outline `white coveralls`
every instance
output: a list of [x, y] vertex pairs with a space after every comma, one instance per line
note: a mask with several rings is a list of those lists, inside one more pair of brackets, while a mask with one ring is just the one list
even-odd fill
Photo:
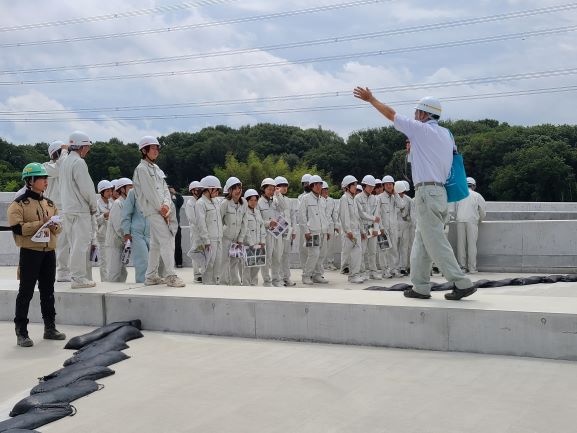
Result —
[[383, 276], [387, 278], [398, 274], [399, 260], [399, 248], [398, 250], [399, 236], [398, 213], [402, 210], [407, 203], [403, 202], [397, 194], [389, 195], [386, 191], [378, 196], [381, 219], [381, 227], [385, 232], [391, 247], [385, 250], [381, 256], [384, 260], [383, 272]]
[[[265, 244], [267, 234], [261, 214], [258, 208], [253, 209], [247, 208], [246, 217], [246, 228], [243, 243], [247, 246], [254, 246], [260, 244]], [[261, 267], [247, 267], [245, 266], [243, 270], [243, 285], [247, 285], [254, 286], [258, 285], [258, 273]]]
[[[263, 278], [264, 286], [270, 286], [271, 282], [275, 286], [282, 286], [283, 284], [281, 277], [281, 260], [284, 247], [282, 237], [276, 238], [269, 231], [271, 221], [276, 221], [279, 215], [283, 213], [284, 209], [280, 207], [285, 202], [274, 201], [274, 198], [268, 199], [263, 195], [259, 198], [257, 206], [261, 214], [266, 230], [266, 264], [260, 268]], [[275, 194], [279, 194], [277, 191]]]
[[108, 272], [108, 251], [106, 245], [106, 239], [109, 222], [104, 215], [106, 213], [110, 213], [113, 206], [114, 201], [111, 197], [106, 203], [101, 196], [97, 200], [97, 215], [96, 213], [97, 230], [96, 237], [100, 253], [99, 258], [99, 268], [101, 281], [113, 281], [108, 278], [107, 270]]
[[126, 282], [127, 276], [126, 266], [121, 262], [121, 258], [124, 248], [124, 235], [122, 229], [123, 210], [125, 198], [121, 196], [115, 200], [110, 211], [109, 219], [107, 225], [105, 241], [106, 254], [107, 258], [106, 271], [107, 281], [114, 282]]
[[298, 243], [299, 257], [301, 265], [301, 269], [305, 270], [304, 269], [307, 258], [308, 250], [305, 246], [305, 240], [304, 233], [302, 229], [302, 218], [300, 212], [301, 203], [302, 199], [308, 192], [303, 192], [298, 196], [297, 201], [297, 207], [298, 211], [296, 216], [297, 222], [299, 228], [298, 233]]
[[[161, 256], [167, 278], [175, 275], [174, 262], [175, 237], [177, 229], [176, 210], [166, 183], [164, 172], [155, 164], [143, 159], [134, 171], [133, 180], [136, 200], [144, 217], [148, 219], [150, 234], [150, 246], [148, 258], [148, 264], [145, 278], [152, 279], [159, 277], [159, 265]], [[169, 223], [162, 217], [160, 210], [163, 205], [169, 206], [170, 210], [169, 217]]]
[[329, 233], [329, 224], [326, 214], [326, 201], [322, 196], [318, 195], [311, 191], [302, 198], [300, 203], [301, 229], [304, 234], [309, 234], [313, 236], [319, 236], [320, 241], [318, 246], [314, 246], [306, 247], [308, 251], [306, 263], [302, 273], [303, 279], [308, 278], [312, 278], [314, 282], [316, 278], [321, 278], [324, 272], [321, 263], [321, 250], [326, 249], [327, 237]]
[[469, 189], [469, 196], [462, 200], [455, 203], [458, 240], [458, 259], [459, 265], [463, 268], [467, 268], [469, 272], [477, 272], [477, 263], [476, 259], [477, 255], [478, 224], [486, 217], [486, 204], [484, 198], [476, 191]]
[[[342, 244], [341, 263], [346, 263], [349, 268], [348, 281], [355, 277], [360, 276], [360, 272], [362, 256], [361, 243], [361, 235], [360, 218], [358, 212], [358, 207], [354, 200], [354, 198], [347, 190], [340, 199], [339, 208], [339, 213], [341, 228]], [[350, 231], [354, 237], [352, 241], [346, 236]]]
[[146, 271], [148, 263], [148, 257], [150, 237], [150, 233], [148, 221], [143, 215], [136, 201], [134, 189], [131, 189], [123, 203], [122, 211], [123, 216], [122, 223], [122, 231], [123, 235], [130, 234], [132, 238], [131, 245], [131, 257], [133, 265], [135, 269], [135, 279], [136, 283], [144, 283]]
[[60, 189], [64, 218], [64, 229], [70, 243], [70, 275], [72, 280], [84, 282], [92, 280], [92, 271], [90, 261], [90, 250], [95, 241], [96, 231], [96, 222], [95, 217], [97, 210], [97, 203], [93, 181], [90, 176], [86, 163], [76, 151], [71, 151], [62, 164], [60, 170]]
[[241, 198], [237, 204], [231, 199], [224, 199], [220, 206], [220, 211], [223, 225], [222, 252], [220, 266], [220, 284], [241, 286], [243, 265], [242, 264], [243, 258], [234, 258], [229, 256], [229, 249], [233, 243], [241, 244], [243, 240], [246, 227], [246, 217], [247, 205], [245, 200]]
[[[191, 196], [186, 203], [185, 208], [185, 213], [189, 222], [190, 244], [192, 249], [194, 246], [199, 245], [198, 233], [198, 229], [196, 219], [196, 215], [195, 206], [197, 201], [197, 197]], [[194, 260], [192, 260], [192, 264], [195, 281], [200, 279], [204, 271], [202, 267]]]
[[[52, 200], [59, 211], [61, 219], [64, 219], [64, 213], [62, 209], [62, 204], [60, 188], [60, 172], [61, 166], [68, 154], [67, 149], [62, 149], [60, 157], [55, 161], [47, 161], [43, 165], [48, 175], [48, 185], [46, 190], [44, 196]], [[56, 277], [57, 281], [70, 279], [70, 274], [69, 264], [70, 258], [70, 243], [65, 230], [62, 230], [57, 239], [56, 254]]]
[[399, 199], [406, 203], [402, 209], [398, 209], [397, 218], [398, 216], [399, 238], [398, 244], [399, 256], [399, 268], [406, 271], [410, 266], [410, 256], [414, 234], [415, 226], [414, 222], [415, 214], [413, 199], [405, 194], [402, 198], [399, 195]]
[[361, 240], [361, 246], [363, 258], [361, 262], [361, 272], [369, 272], [369, 277], [376, 277], [377, 271], [377, 237], [372, 233], [379, 230], [379, 224], [374, 221], [379, 215], [379, 209], [378, 200], [376, 196], [363, 191], [355, 196], [354, 200], [358, 207], [358, 211], [360, 219], [362, 233], [365, 234], [366, 239]]
[[220, 212], [220, 205], [217, 200], [208, 198], [204, 193], [195, 204], [199, 242], [195, 247], [202, 245], [209, 245], [206, 255], [206, 264], [202, 278], [203, 284], [219, 284], [220, 262], [222, 254], [222, 245], [223, 231], [222, 218]]
[[334, 264], [335, 252], [337, 248], [340, 253], [340, 238], [337, 232], [338, 230], [340, 233], [339, 210], [339, 201], [331, 197], [327, 197], [326, 202], [326, 207], [327, 219], [329, 223], [329, 233], [331, 236], [327, 243], [326, 255], [323, 264], [323, 269], [337, 269]]
[[286, 221], [289, 223], [289, 227], [282, 237], [282, 248], [280, 277], [285, 284], [290, 281], [291, 274], [290, 267], [290, 256], [293, 243], [292, 237], [293, 233], [296, 233], [295, 229], [296, 225], [296, 216], [299, 210], [294, 208], [297, 202], [298, 201], [287, 197], [279, 193], [273, 196], [273, 202], [277, 209], [283, 209], [281, 212]]

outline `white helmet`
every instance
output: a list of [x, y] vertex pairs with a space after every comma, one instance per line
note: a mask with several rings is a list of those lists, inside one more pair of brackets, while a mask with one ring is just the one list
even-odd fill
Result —
[[382, 185], [382, 180], [379, 178], [375, 178], [375, 186], [378, 185]]
[[133, 182], [130, 180], [132, 179], [126, 178], [125, 177], [117, 180], [115, 187], [115, 191], [116, 189], [117, 191], [121, 188], [128, 185], [133, 185]]
[[230, 188], [235, 185], [240, 184], [242, 185], [242, 182], [236, 177], [230, 177], [226, 182], [223, 191], [224, 194], [228, 194]]
[[401, 180], [402, 181], [396, 181], [394, 187], [394, 192], [398, 194], [403, 193], [406, 191], [406, 187], [405, 182]]
[[104, 179], [104, 180], [99, 181], [97, 185], [97, 192], [100, 193], [105, 190], [109, 189], [114, 188], [114, 185], [109, 181]]
[[309, 179], [309, 185], [311, 185], [317, 183], [321, 183], [323, 182], [321, 177], [317, 175], [312, 175]]
[[268, 178], [263, 179], [263, 180], [261, 183], [261, 188], [263, 188], [270, 185], [271, 186], [276, 186], [275, 181], [274, 179], [270, 178], [266, 177]]
[[309, 183], [309, 182], [311, 175], [307, 173], [308, 174], [304, 174], [301, 179], [301, 183]]
[[53, 158], [52, 157], [52, 154], [61, 149], [62, 145], [64, 145], [64, 142], [62, 141], [56, 140], [58, 141], [54, 141], [49, 145], [48, 150], [49, 157]]
[[276, 186], [285, 185], [287, 185], [288, 187], [289, 183], [288, 181], [285, 177], [281, 176], [277, 176], [274, 180]]
[[406, 181], [403, 181], [405, 185], [405, 192], [410, 191], [410, 186], [409, 182], [405, 180]]
[[69, 140], [69, 145], [75, 148], [79, 148], [86, 145], [90, 146], [92, 143], [89, 138], [88, 135], [83, 132], [79, 131], [75, 131], [70, 135]]
[[476, 186], [476, 182], [474, 178], [470, 177], [466, 177], [467, 185], [471, 185]]
[[253, 196], [259, 197], [259, 193], [254, 189], [249, 189], [245, 192], [244, 197], [244, 199], [249, 200], [247, 199]]
[[361, 183], [362, 184], [375, 187], [374, 186], [376, 185], [376, 181], [373, 175], [365, 175], [362, 180]]
[[188, 190], [190, 191], [194, 189], [201, 188], [202, 186], [200, 182], [198, 181], [192, 181], [189, 185]]
[[428, 96], [421, 99], [415, 107], [416, 110], [420, 110], [434, 115], [441, 116], [442, 108], [439, 100], [433, 97]]
[[139, 150], [141, 150], [145, 147], [151, 145], [160, 145], [156, 137], [150, 136], [145, 136], [140, 139], [138, 146]]
[[394, 183], [395, 181], [393, 177], [389, 175], [387, 175], [383, 177], [382, 182], [383, 184], [388, 183]]
[[327, 183], [328, 182], [323, 181], [322, 184], [322, 189], [328, 189], [329, 187]]
[[217, 177], [213, 176], [207, 176], [200, 180], [201, 186], [202, 188], [209, 189], [209, 188], [222, 189], [221, 183], [220, 181]]
[[358, 192], [362, 192], [362, 187], [361, 185], [357, 185], [356, 189], [357, 191]]
[[118, 182], [118, 179], [114, 179], [110, 181], [111, 187], [115, 189], [116, 189], [116, 186]]
[[344, 177], [341, 183], [341, 187], [344, 188], [348, 187], [351, 184], [355, 182], [357, 182], [357, 180], [354, 176], [350, 175], [348, 175]]

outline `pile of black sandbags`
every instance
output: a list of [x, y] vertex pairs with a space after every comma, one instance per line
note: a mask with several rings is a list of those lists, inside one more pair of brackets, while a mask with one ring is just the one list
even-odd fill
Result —
[[96, 380], [113, 375], [115, 372], [107, 367], [130, 357], [121, 351], [129, 347], [125, 342], [142, 337], [140, 320], [117, 322], [98, 328], [91, 332], [71, 339], [67, 343], [64, 349], [73, 349], [77, 351], [64, 362], [64, 367], [40, 378], [38, 384], [31, 389], [30, 395], [17, 403], [10, 413], [10, 419], [0, 422], [0, 433], [21, 433], [30, 432], [34, 433], [34, 429], [62, 418], [76, 414], [76, 409], [69, 403], [103, 388]]

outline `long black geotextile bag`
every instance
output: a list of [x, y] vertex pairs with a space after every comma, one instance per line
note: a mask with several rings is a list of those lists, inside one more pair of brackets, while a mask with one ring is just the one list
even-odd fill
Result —
[[47, 381], [41, 382], [30, 390], [30, 395], [51, 391], [84, 380], [97, 380], [114, 374], [114, 371], [107, 367], [98, 366], [96, 367], [90, 367], [65, 374], [54, 379]]
[[130, 321], [114, 322], [96, 329], [90, 332], [70, 339], [65, 346], [65, 349], [72, 349], [77, 350], [93, 342], [102, 338], [124, 326], [132, 326], [140, 330], [142, 329], [141, 320], [132, 320]]
[[112, 351], [121, 351], [130, 347], [122, 340], [116, 339], [109, 339], [105, 338], [95, 342], [85, 347], [82, 352], [76, 352], [72, 357], [65, 360], [63, 364], [65, 367], [76, 363], [86, 361], [98, 355]]
[[75, 363], [60, 369], [40, 378], [41, 381], [47, 381], [68, 373], [89, 367], [102, 366], [106, 367], [130, 358], [131, 357], [120, 351], [109, 351], [95, 356], [85, 361]]
[[38, 431], [34, 430], [23, 429], [15, 428], [17, 429], [12, 429], [4, 431], [3, 433], [39, 433]]
[[135, 327], [130, 325], [120, 327], [104, 337], [84, 346], [76, 351], [75, 354], [88, 350], [89, 348], [97, 345], [101, 342], [115, 340], [126, 342], [143, 337], [143, 335], [139, 329]]
[[51, 391], [34, 394], [27, 397], [18, 402], [13, 408], [9, 415], [12, 417], [26, 413], [32, 408], [55, 403], [70, 403], [77, 399], [92, 393], [104, 387], [93, 380], [82, 380], [71, 384]]
[[57, 403], [53, 404], [48, 404], [32, 408], [27, 412], [2, 422], [0, 422], [0, 433], [2, 433], [14, 429], [25, 429], [32, 430], [67, 416], [72, 416], [76, 413], [76, 409], [68, 403]]

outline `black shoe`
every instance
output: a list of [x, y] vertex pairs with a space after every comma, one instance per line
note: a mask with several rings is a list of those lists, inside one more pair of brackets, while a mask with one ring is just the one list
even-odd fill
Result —
[[31, 347], [33, 346], [33, 342], [29, 337], [28, 335], [18, 334], [17, 337], [17, 345], [23, 347]]
[[50, 327], [52, 328], [45, 328], [43, 338], [47, 340], [62, 340], [66, 339], [66, 335], [65, 334], [60, 332], [55, 328]]
[[477, 287], [469, 287], [471, 288], [460, 290], [462, 289], [455, 289], [450, 293], [445, 294], [445, 299], [450, 300], [459, 300], [465, 297], [467, 297], [473, 294], [477, 291]]
[[417, 292], [410, 288], [411, 289], [408, 289], [404, 290], [404, 296], [408, 298], [425, 299], [430, 299], [431, 297], [431, 295], [424, 295]]

